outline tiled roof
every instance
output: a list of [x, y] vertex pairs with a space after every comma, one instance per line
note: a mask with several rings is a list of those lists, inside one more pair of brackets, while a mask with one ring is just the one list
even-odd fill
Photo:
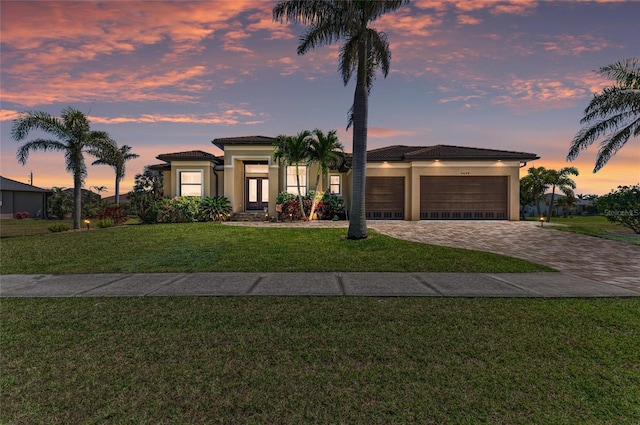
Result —
[[164, 163], [160, 164], [156, 164], [150, 165], [147, 167], [152, 170], [159, 171], [167, 171], [171, 170], [171, 165], [168, 163]]
[[219, 159], [214, 155], [203, 151], [197, 150], [192, 151], [178, 152], [173, 153], [161, 154], [156, 157], [158, 159], [164, 161], [169, 162], [173, 160], [208, 160], [219, 164]]
[[44, 193], [51, 191], [37, 187], [20, 182], [0, 176], [0, 190], [4, 191], [29, 192], [39, 192]]
[[367, 156], [367, 161], [396, 161], [429, 160], [441, 159], [448, 160], [489, 160], [493, 159], [508, 160], [529, 160], [540, 159], [536, 154], [530, 153], [500, 150], [479, 148], [453, 146], [447, 145], [425, 146], [412, 146], [394, 145], [378, 149], [368, 151]]
[[224, 151], [224, 145], [272, 145], [277, 139], [273, 137], [261, 136], [245, 136], [241, 137], [217, 138], [210, 142]]

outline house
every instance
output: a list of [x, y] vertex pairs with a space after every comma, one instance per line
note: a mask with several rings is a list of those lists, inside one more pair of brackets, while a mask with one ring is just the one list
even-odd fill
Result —
[[21, 212], [27, 212], [30, 218], [46, 218], [46, 207], [47, 197], [50, 191], [0, 176], [0, 218], [5, 219], [15, 218], [16, 213]]
[[[366, 209], [367, 219], [421, 220], [428, 219], [519, 220], [519, 169], [539, 156], [531, 153], [443, 145], [429, 146], [406, 146], [396, 145], [367, 151]], [[164, 195], [168, 197], [183, 196], [225, 196], [230, 200], [234, 213], [260, 211], [276, 214], [275, 200], [280, 190], [297, 194], [295, 167], [284, 166], [273, 159], [275, 138], [262, 136], [217, 138], [211, 142], [225, 153], [220, 157], [200, 150], [162, 154], [156, 157], [164, 163], [150, 167], [164, 173]], [[329, 190], [344, 199], [348, 208], [351, 202], [351, 155], [344, 162], [335, 165], [321, 185], [321, 190]], [[318, 168], [315, 164], [308, 166], [300, 164], [302, 193], [314, 188]]]

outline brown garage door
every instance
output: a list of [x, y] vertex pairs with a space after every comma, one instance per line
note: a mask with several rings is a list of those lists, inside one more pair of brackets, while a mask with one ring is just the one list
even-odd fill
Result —
[[508, 197], [508, 176], [421, 176], [420, 183], [420, 219], [461, 219], [465, 220], [474, 219], [486, 220], [495, 219], [507, 219]]
[[366, 181], [365, 202], [366, 219], [404, 219], [404, 202], [405, 196], [404, 181], [404, 177], [367, 177]]

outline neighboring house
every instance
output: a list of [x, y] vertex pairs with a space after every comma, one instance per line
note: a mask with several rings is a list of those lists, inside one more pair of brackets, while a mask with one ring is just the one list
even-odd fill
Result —
[[0, 218], [4, 219], [15, 218], [16, 212], [27, 212], [30, 218], [46, 218], [46, 207], [47, 197], [50, 191], [3, 177], [0, 177]]
[[[120, 205], [127, 204], [129, 204], [131, 201], [128, 193], [122, 193], [121, 192], [119, 202], [120, 200]], [[102, 199], [106, 205], [115, 205], [116, 201], [115, 200], [115, 195], [103, 198]]]
[[[369, 151], [367, 155], [366, 210], [367, 219], [390, 219], [407, 220], [436, 219], [519, 220], [519, 169], [528, 162], [539, 158], [536, 154], [498, 150], [441, 145], [433, 146], [404, 146], [396, 145]], [[193, 151], [162, 154], [156, 157], [165, 163], [150, 167], [164, 172], [164, 195], [168, 197], [183, 196], [226, 196], [230, 201], [234, 212], [267, 211], [271, 216], [276, 214], [275, 200], [280, 191], [297, 192], [295, 168], [284, 166], [273, 159], [273, 145], [275, 138], [259, 136], [214, 139], [212, 143], [224, 152], [224, 156], [217, 156], [201, 151]], [[344, 162], [335, 166], [322, 184], [321, 190], [329, 190], [343, 198], [348, 207], [351, 201], [351, 156], [347, 155]], [[317, 165], [306, 166], [302, 163], [299, 167], [303, 194], [315, 186]]]

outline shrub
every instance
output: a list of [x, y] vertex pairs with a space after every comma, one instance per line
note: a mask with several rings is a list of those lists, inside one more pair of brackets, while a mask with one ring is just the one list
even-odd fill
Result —
[[157, 202], [157, 223], [180, 223], [193, 222], [197, 221], [201, 199], [194, 197], [178, 197], [171, 199], [162, 199]]
[[616, 223], [633, 230], [636, 234], [640, 234], [640, 185], [632, 186], [618, 186], [618, 190], [612, 190], [609, 194], [599, 197], [596, 202], [597, 207], [600, 212], [604, 214], [608, 221]]
[[346, 215], [344, 203], [343, 199], [327, 191], [323, 194], [322, 199], [317, 208], [318, 214], [323, 219], [329, 220], [333, 220], [346, 219]]
[[15, 214], [15, 218], [18, 219], [25, 219], [29, 217], [29, 213], [25, 211], [21, 211], [23, 212], [16, 212]]
[[[279, 216], [280, 220], [298, 220], [302, 219], [298, 201], [297, 199], [293, 199], [286, 202], [282, 205], [282, 210]], [[306, 215], [309, 215], [312, 203], [311, 199], [303, 199], [303, 207]]]
[[226, 221], [230, 216], [232, 209], [230, 202], [226, 197], [216, 196], [215, 197], [202, 199], [199, 205], [198, 221]]
[[112, 221], [112, 225], [119, 225], [127, 221], [127, 217], [125, 211], [120, 206], [112, 205], [103, 209], [97, 216], [98, 220], [109, 219]]
[[53, 233], [64, 232], [70, 230], [70, 229], [69, 225], [62, 223], [55, 223], [48, 227], [48, 230]]
[[104, 219], [100, 219], [97, 223], [97, 227], [100, 228], [104, 228], [113, 227], [114, 225], [115, 224], [113, 219], [109, 218], [102, 218]]
[[288, 202], [289, 201], [297, 199], [296, 195], [290, 193], [286, 191], [283, 191], [278, 194], [276, 201], [276, 204], [284, 204]]
[[301, 215], [298, 201], [294, 199], [286, 201], [282, 205], [282, 210], [279, 217], [282, 220], [301, 220]]

